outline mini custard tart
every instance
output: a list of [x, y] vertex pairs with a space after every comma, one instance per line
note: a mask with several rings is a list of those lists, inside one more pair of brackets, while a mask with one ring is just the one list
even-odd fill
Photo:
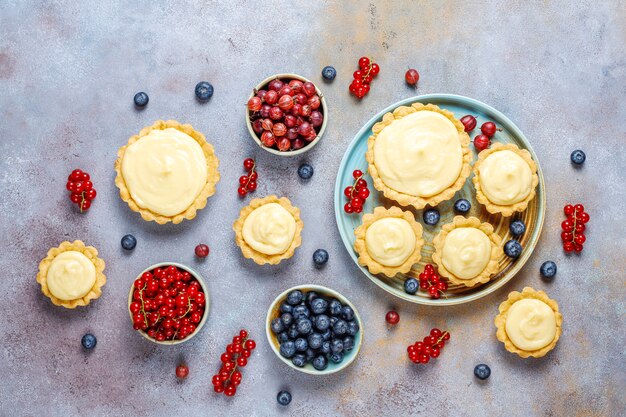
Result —
[[536, 290], [526, 286], [521, 293], [516, 291], [509, 293], [508, 299], [500, 304], [499, 312], [494, 321], [497, 331], [496, 336], [498, 340], [504, 343], [506, 350], [516, 354], [523, 358], [532, 357], [539, 358], [544, 356], [555, 347], [562, 333], [562, 317], [557, 302], [549, 298], [545, 292]]
[[40, 263], [36, 281], [41, 285], [42, 292], [56, 305], [71, 309], [89, 304], [91, 300], [99, 298], [102, 293], [101, 288], [106, 282], [106, 278], [104, 274], [105, 262], [97, 256], [98, 252], [94, 247], [85, 245], [82, 241], [78, 240], [73, 242], [63, 241], [58, 247], [49, 249], [46, 257]]
[[538, 167], [527, 150], [523, 150], [512, 144], [495, 143], [490, 148], [480, 152], [473, 168], [474, 175], [472, 181], [476, 190], [476, 199], [485, 206], [487, 211], [493, 214], [499, 213], [505, 217], [509, 217], [515, 213], [524, 211], [536, 194], [535, 190], [539, 181], [537, 172]]
[[300, 210], [292, 205], [286, 197], [279, 198], [273, 194], [264, 198], [256, 198], [240, 211], [240, 217], [234, 222], [235, 239], [244, 257], [252, 260], [259, 265], [268, 264], [277, 264], [284, 260], [292, 257], [296, 248], [301, 245], [301, 233], [304, 224], [300, 217]]
[[364, 215], [361, 224], [355, 231], [356, 238], [354, 248], [359, 255], [358, 261], [360, 265], [366, 266], [372, 274], [382, 273], [390, 278], [399, 273], [408, 273], [414, 264], [418, 263], [421, 257], [421, 250], [424, 243], [422, 236], [423, 230], [421, 224], [415, 221], [413, 214], [396, 207], [388, 209], [381, 207], [376, 207], [373, 213]]
[[373, 179], [374, 187], [383, 193], [385, 197], [395, 201], [404, 206], [412, 206], [420, 210], [427, 205], [434, 206], [453, 197], [456, 192], [462, 188], [471, 171], [472, 154], [469, 148], [470, 139], [463, 126], [452, 113], [433, 104], [414, 103], [410, 106], [401, 106], [383, 116], [382, 121], [375, 124], [372, 129], [373, 135], [369, 137], [366, 157], [368, 164], [368, 170]]
[[500, 236], [494, 232], [493, 226], [488, 223], [483, 223], [476, 217], [455, 216], [452, 222], [443, 226], [440, 232], [433, 241], [435, 251], [432, 256], [433, 261], [437, 264], [439, 274], [449, 279], [452, 283], [469, 287], [488, 282], [498, 270], [498, 260], [503, 254]]
[[215, 186], [221, 177], [218, 171], [219, 162], [212, 145], [207, 142], [203, 134], [195, 130], [188, 124], [182, 124], [172, 120], [158, 120], [151, 126], [143, 128], [138, 134], [131, 137], [126, 145], [119, 149], [115, 167], [117, 173], [115, 184], [119, 188], [121, 197], [133, 211], [140, 213], [144, 220], [164, 224], [170, 222], [177, 224], [186, 219], [190, 220], [195, 218], [197, 211], [205, 207], [208, 198], [215, 193]]

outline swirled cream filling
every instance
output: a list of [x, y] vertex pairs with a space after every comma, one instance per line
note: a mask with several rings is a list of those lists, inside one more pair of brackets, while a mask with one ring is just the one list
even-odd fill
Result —
[[93, 287], [96, 280], [96, 271], [94, 263], [82, 253], [77, 251], [67, 251], [61, 253], [54, 258], [49, 267], [47, 273], [47, 286], [52, 295], [59, 299], [67, 301], [74, 300], [84, 297]]
[[141, 207], [164, 216], [172, 216], [183, 212], [192, 204], [206, 184], [208, 173], [206, 158], [200, 145], [191, 137], [185, 133], [173, 128], [169, 128], [161, 130], [153, 130], [148, 134], [127, 147], [122, 162], [122, 174], [125, 182], [134, 201]]
[[461, 279], [471, 279], [479, 275], [485, 268], [489, 262], [491, 257], [491, 246], [490, 241], [487, 235], [479, 229], [471, 227], [461, 227], [452, 230], [446, 237], [443, 247], [442, 256], [442, 262], [446, 269], [451, 272], [457, 277]]
[[296, 222], [292, 214], [278, 203], [269, 203], [257, 208], [248, 215], [244, 221], [242, 233], [245, 242], [255, 250], [266, 255], [274, 255], [284, 253], [290, 246], [294, 238], [296, 229]]
[[416, 237], [414, 231], [408, 221], [404, 219], [392, 217], [388, 217], [377, 220], [368, 227], [365, 236], [366, 247], [369, 254], [375, 261], [383, 265], [393, 267], [401, 265], [405, 262], [414, 251], [416, 246]]
[[540, 300], [534, 299], [523, 299], [516, 302], [509, 308], [505, 326], [506, 333], [511, 341], [517, 348], [528, 351], [531, 351], [543, 348], [552, 342], [556, 335], [556, 319], [555, 314], [551, 307]]
[[479, 172], [479, 181], [483, 192], [491, 202], [501, 205], [510, 205], [524, 200], [531, 193], [532, 175], [531, 170], [527, 162], [515, 152], [508, 150], [501, 150], [493, 153], [486, 157], [480, 165]]
[[374, 146], [374, 161], [380, 177], [386, 186], [400, 192], [414, 196], [429, 197], [439, 193], [455, 183], [462, 169], [463, 159], [462, 149], [458, 132], [453, 123], [440, 113], [429, 111], [417, 111], [393, 122], [387, 126], [378, 134]]

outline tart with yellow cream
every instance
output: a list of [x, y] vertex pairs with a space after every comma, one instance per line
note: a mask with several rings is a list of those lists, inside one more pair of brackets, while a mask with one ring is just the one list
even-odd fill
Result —
[[562, 333], [562, 317], [557, 302], [549, 298], [545, 292], [536, 290], [526, 286], [521, 293], [516, 291], [510, 293], [507, 300], [501, 303], [499, 307], [499, 313], [496, 317], [494, 322], [497, 328], [496, 338], [504, 343], [506, 350], [516, 354], [523, 358], [531, 357], [539, 358], [544, 356], [555, 347]]
[[476, 217], [455, 216], [452, 222], [443, 226], [440, 232], [433, 241], [435, 251], [432, 256], [433, 261], [438, 265], [439, 274], [448, 278], [450, 282], [468, 287], [472, 287], [489, 281], [492, 275], [498, 271], [498, 261], [503, 253], [501, 246], [501, 238], [494, 230], [491, 224], [482, 222]]
[[469, 147], [470, 139], [462, 123], [455, 118], [452, 112], [431, 104], [414, 103], [410, 106], [400, 106], [393, 111], [384, 115], [382, 121], [375, 124], [372, 129], [373, 134], [368, 140], [367, 160], [369, 165], [368, 170], [373, 179], [375, 188], [383, 192], [385, 197], [396, 201], [403, 206], [412, 206], [420, 210], [427, 205], [434, 206], [453, 197], [456, 192], [462, 188], [471, 171], [470, 164], [472, 157]]
[[499, 213], [507, 218], [515, 213], [526, 210], [530, 201], [534, 198], [539, 180], [537, 172], [537, 165], [527, 150], [523, 150], [512, 144], [495, 143], [492, 147], [479, 153], [478, 158], [473, 169], [474, 175], [472, 179], [476, 192], [476, 199], [485, 206], [488, 212], [495, 214]]
[[236, 242], [245, 258], [251, 259], [259, 265], [268, 264], [278, 264], [283, 260], [292, 257], [297, 247], [301, 245], [301, 232], [304, 224], [300, 218], [300, 210], [292, 205], [286, 197], [279, 198], [273, 194], [264, 198], [253, 199], [250, 204], [241, 210], [239, 219], [235, 221], [233, 226]]
[[360, 265], [366, 266], [372, 274], [382, 273], [391, 278], [399, 273], [406, 273], [410, 271], [411, 267], [419, 261], [421, 256], [421, 249], [424, 243], [422, 236], [422, 227], [410, 212], [403, 211], [397, 207], [386, 209], [382, 207], [376, 207], [373, 213], [364, 215], [362, 224], [355, 230], [356, 239], [354, 246], [355, 250], [359, 255], [358, 261]]
[[98, 252], [94, 247], [85, 245], [81, 240], [71, 242], [65, 241], [55, 248], [51, 248], [44, 259], [40, 263], [36, 281], [41, 285], [42, 292], [56, 305], [72, 309], [78, 306], [84, 306], [89, 304], [91, 300], [99, 298], [101, 294], [101, 288], [106, 282], [106, 278], [103, 272], [106, 263], [97, 256]]
[[155, 221], [160, 224], [171, 222], [177, 224], [184, 220], [195, 218], [197, 210], [204, 208], [208, 198], [215, 193], [215, 185], [221, 179], [218, 171], [219, 161], [214, 152], [213, 146], [207, 142], [203, 134], [193, 129], [191, 125], [178, 123], [172, 120], [165, 121], [159, 120], [150, 127], [146, 127], [129, 139], [128, 144], [119, 149], [115, 167], [117, 174], [115, 182], [120, 191], [120, 195], [133, 211], [139, 212], [144, 220]]

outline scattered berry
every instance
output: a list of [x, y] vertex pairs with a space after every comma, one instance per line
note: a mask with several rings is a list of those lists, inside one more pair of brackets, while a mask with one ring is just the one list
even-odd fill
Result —
[[200, 81], [195, 87], [195, 94], [198, 100], [202, 101], [206, 101], [210, 99], [212, 97], [214, 90], [213, 86], [210, 83], [206, 81]]
[[301, 179], [307, 180], [311, 178], [313, 176], [314, 170], [312, 166], [308, 164], [304, 163], [298, 168], [298, 174]]
[[239, 182], [238, 193], [240, 197], [244, 197], [248, 194], [246, 193], [255, 191], [257, 187], [258, 173], [256, 170], [256, 164], [253, 158], [250, 158], [245, 159], [243, 164], [244, 168], [247, 172], [247, 175], [244, 175], [239, 178]]
[[140, 92], [136, 93], [133, 100], [136, 107], [144, 107], [148, 104], [149, 100], [149, 99], [148, 95], [144, 92]]
[[91, 201], [95, 198], [97, 194], [92, 182], [91, 182], [89, 174], [79, 169], [75, 169], [68, 177], [66, 188], [70, 193], [70, 200], [75, 204], [77, 204], [81, 212], [87, 211], [91, 205]]
[[502, 129], [497, 128], [496, 124], [490, 121], [491, 122], [485, 122], [481, 127], [481, 132], [489, 138], [493, 137], [493, 136], [496, 132], [497, 131], [501, 131]]
[[370, 192], [367, 186], [367, 181], [363, 177], [363, 172], [357, 169], [353, 171], [353, 175], [354, 181], [352, 186], [349, 186], [344, 189], [344, 194], [347, 198], [347, 202], [344, 206], [344, 211], [349, 214], [354, 213], [361, 213], [365, 202], [369, 196]]
[[378, 74], [381, 68], [369, 58], [365, 57], [361, 57], [359, 60], [359, 70], [355, 71], [353, 75], [353, 80], [349, 87], [349, 91], [360, 100], [370, 91], [370, 83]]
[[477, 378], [481, 380], [485, 380], [489, 378], [491, 371], [488, 365], [484, 364], [478, 364], [474, 369], [474, 374]]
[[97, 343], [97, 340], [95, 336], [89, 333], [87, 333], [82, 337], [81, 342], [82, 346], [86, 349], [89, 350], [94, 349]]
[[389, 323], [391, 325], [395, 325], [400, 321], [400, 317], [399, 315], [396, 311], [392, 310], [388, 312], [387, 313], [385, 319], [387, 323]]
[[284, 390], [278, 393], [277, 397], [277, 401], [280, 405], [285, 406], [289, 405], [292, 399], [292, 395], [288, 391]]
[[208, 256], [210, 251], [208, 246], [205, 244], [200, 244], [195, 247], [195, 255], [200, 258], [204, 258]]
[[434, 208], [430, 208], [432, 209], [428, 209], [423, 212], [423, 221], [428, 225], [434, 226], [435, 225], [439, 222], [440, 218], [440, 214], [438, 210]]
[[327, 66], [323, 68], [322, 72], [322, 76], [325, 80], [330, 81], [334, 80], [334, 77], [335, 79], [337, 73], [334, 67], [330, 66]]
[[504, 253], [508, 256], [515, 259], [519, 257], [521, 254], [523, 249], [521, 244], [518, 240], [511, 239], [506, 242], [504, 246]]
[[551, 280], [556, 275], [557, 271], [557, 266], [555, 262], [551, 261], [546, 261], [541, 265], [540, 269], [540, 273], [543, 278], [547, 280]]
[[236, 394], [237, 388], [240, 384], [242, 379], [242, 374], [240, 370], [246, 366], [252, 351], [256, 347], [256, 343], [251, 339], [250, 340], [247, 330], [241, 330], [238, 335], [234, 336], [231, 343], [227, 345], [225, 351], [220, 357], [221, 363], [221, 369], [211, 378], [215, 393], [223, 393], [227, 396], [232, 396]]
[[480, 152], [490, 147], [490, 140], [488, 136], [483, 134], [479, 134], [481, 135], [477, 135], [474, 139], [474, 146], [477, 151]]
[[522, 220], [518, 219], [510, 223], [509, 229], [511, 234], [514, 236], [520, 236], [524, 234], [526, 230], [526, 226], [524, 222]]
[[584, 211], [584, 206], [580, 204], [573, 205], [569, 204], [564, 207], [564, 213], [567, 217], [567, 219], [561, 223], [562, 231], [561, 236], [563, 243], [563, 247], [566, 253], [574, 251], [578, 253], [583, 250], [583, 245], [586, 240], [584, 232], [586, 229], [586, 224], [590, 219], [589, 214]]
[[586, 159], [586, 157], [585, 153], [581, 150], [576, 150], [572, 152], [570, 157], [573, 164], [580, 165], [584, 163]]
[[137, 241], [135, 237], [131, 234], [127, 234], [122, 237], [121, 241], [121, 245], [123, 249], [128, 250], [132, 250], [136, 247]]
[[313, 260], [314, 264], [318, 267], [320, 267], [324, 265], [328, 262], [329, 258], [329, 255], [327, 251], [323, 249], [317, 249], [313, 254]]
[[464, 115], [460, 120], [464, 127], [465, 132], [469, 132], [475, 128], [477, 124], [477, 122], [476, 118], [472, 115]]
[[420, 363], [425, 364], [429, 362], [430, 358], [435, 358], [439, 357], [441, 350], [445, 345], [446, 341], [450, 340], [450, 333], [446, 331], [442, 331], [434, 327], [430, 332], [429, 336], [427, 336], [421, 341], [417, 341], [412, 345], [408, 346], [407, 351], [409, 359], [414, 363]]
[[466, 199], [460, 199], [455, 202], [454, 207], [455, 212], [462, 214], [468, 213], [471, 208], [471, 206], [470, 202]]
[[432, 264], [426, 264], [422, 273], [419, 274], [419, 288], [423, 289], [429, 293], [430, 298], [437, 299], [441, 297], [448, 288], [447, 282], [443, 280], [437, 273], [434, 268]]
[[189, 370], [187, 366], [183, 364], [181, 364], [176, 367], [176, 374], [177, 378], [181, 379], [181, 380], [186, 378], [188, 376], [189, 372]]
[[419, 284], [417, 280], [414, 278], [410, 277], [405, 280], [404, 285], [404, 291], [409, 294], [412, 295], [416, 294], [419, 288]]
[[405, 74], [405, 80], [408, 85], [412, 86], [416, 86], [419, 80], [419, 74], [417, 70], [413, 69], [409, 69]]

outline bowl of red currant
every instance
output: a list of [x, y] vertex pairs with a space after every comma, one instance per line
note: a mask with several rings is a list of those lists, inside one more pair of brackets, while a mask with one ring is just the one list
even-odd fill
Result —
[[313, 148], [320, 140], [325, 130], [328, 115], [326, 101], [320, 90], [310, 80], [295, 74], [277, 74], [263, 80], [254, 88], [248, 99], [246, 109], [246, 123], [252, 139], [261, 147], [271, 153], [282, 156], [293, 156], [301, 154]]
[[158, 344], [167, 345], [174, 345], [188, 341], [198, 333], [205, 323], [208, 315], [209, 301], [208, 290], [200, 275], [192, 269], [184, 265], [172, 262], [164, 262], [153, 265], [142, 272], [134, 281], [130, 289], [128, 299], [128, 309], [134, 329], [147, 339]]

